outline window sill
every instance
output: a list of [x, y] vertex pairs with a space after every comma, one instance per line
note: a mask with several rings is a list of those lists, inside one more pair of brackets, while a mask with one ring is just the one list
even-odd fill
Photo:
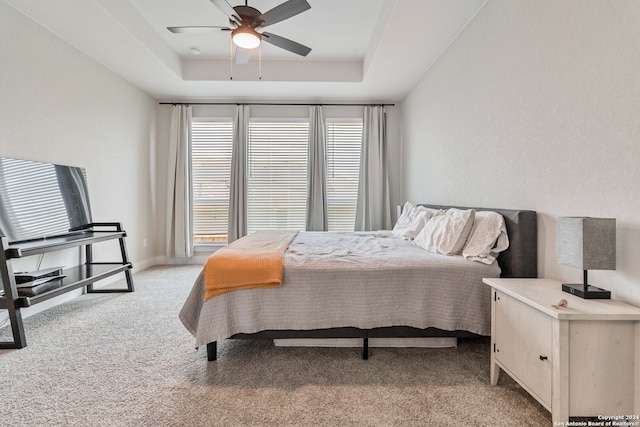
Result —
[[199, 254], [208, 253], [212, 253], [225, 246], [226, 246], [226, 244], [218, 243], [196, 243], [198, 244], [194, 244], [194, 253]]

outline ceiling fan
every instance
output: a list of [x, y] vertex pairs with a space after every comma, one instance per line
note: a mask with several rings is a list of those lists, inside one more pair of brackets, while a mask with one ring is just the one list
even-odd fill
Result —
[[225, 0], [209, 0], [229, 17], [230, 27], [212, 26], [187, 26], [167, 27], [168, 30], [174, 33], [209, 33], [215, 31], [231, 31], [232, 43], [240, 49], [236, 49], [235, 63], [247, 63], [250, 50], [258, 47], [263, 40], [273, 45], [301, 56], [307, 56], [312, 49], [287, 38], [265, 31], [260, 34], [257, 30], [285, 20], [310, 9], [309, 3], [305, 0], [289, 0], [275, 7], [264, 13], [248, 5], [248, 0], [246, 0], [244, 5], [232, 6]]

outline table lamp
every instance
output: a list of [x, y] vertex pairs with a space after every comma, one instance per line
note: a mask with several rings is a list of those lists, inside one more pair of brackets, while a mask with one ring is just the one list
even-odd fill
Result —
[[585, 299], [611, 299], [610, 291], [597, 287], [588, 284], [588, 270], [616, 270], [616, 218], [567, 217], [560, 217], [558, 224], [558, 259], [560, 264], [583, 269], [583, 284], [562, 284], [562, 290]]

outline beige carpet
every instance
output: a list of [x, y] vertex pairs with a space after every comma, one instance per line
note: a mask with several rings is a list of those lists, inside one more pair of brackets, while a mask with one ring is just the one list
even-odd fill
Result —
[[[0, 351], [0, 426], [214, 426], [312, 425], [429, 426], [547, 426], [552, 424], [550, 414], [503, 373], [497, 387], [489, 386], [489, 343], [487, 339], [462, 341], [456, 349], [371, 349], [369, 361], [360, 360], [360, 350], [347, 348], [282, 348], [265, 341], [225, 341], [219, 344], [219, 361], [206, 362], [205, 348], [194, 350], [193, 340], [176, 316], [200, 268], [188, 267], [157, 267], [135, 275], [136, 292], [129, 294], [86, 295], [24, 320], [28, 345], [25, 349]], [[6, 327], [0, 331], [4, 340], [9, 331]]]

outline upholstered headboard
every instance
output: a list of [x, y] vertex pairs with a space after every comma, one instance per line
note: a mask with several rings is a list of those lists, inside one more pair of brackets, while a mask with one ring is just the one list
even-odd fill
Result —
[[537, 278], [537, 212], [529, 210], [521, 210], [465, 207], [421, 204], [419, 205], [437, 209], [459, 208], [457, 209], [474, 209], [478, 211], [492, 211], [500, 213], [504, 217], [509, 241], [509, 247], [506, 251], [501, 252], [497, 260], [501, 268], [501, 277]]

